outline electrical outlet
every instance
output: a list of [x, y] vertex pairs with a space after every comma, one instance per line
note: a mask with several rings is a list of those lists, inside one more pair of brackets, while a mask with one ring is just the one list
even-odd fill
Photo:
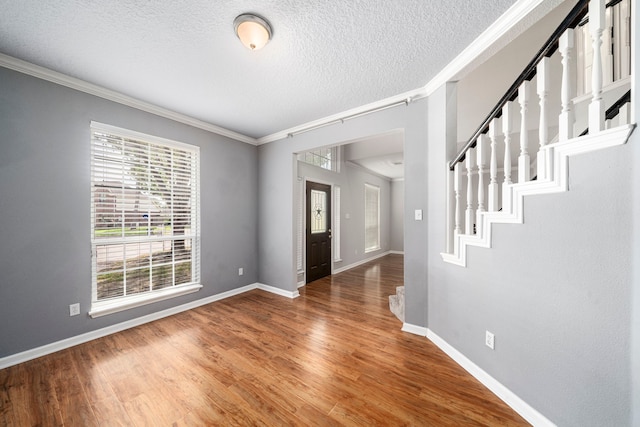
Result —
[[243, 268], [242, 267], [238, 269], [238, 275], [241, 276], [244, 274]]
[[486, 331], [485, 339], [485, 343], [487, 347], [491, 348], [493, 351], [495, 343], [495, 339], [494, 334], [488, 331]]
[[80, 314], [80, 304], [78, 303], [74, 303], [76, 304], [71, 304], [69, 307], [69, 315], [71, 316], [75, 316]]

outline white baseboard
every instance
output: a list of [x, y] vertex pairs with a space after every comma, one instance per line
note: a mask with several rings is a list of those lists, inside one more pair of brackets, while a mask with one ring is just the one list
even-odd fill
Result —
[[402, 329], [400, 329], [404, 332], [406, 332], [425, 337], [427, 336], [428, 330], [427, 328], [407, 323], [403, 323]]
[[404, 251], [396, 251], [392, 250], [387, 253], [392, 254], [404, 255]]
[[300, 295], [298, 291], [287, 291], [283, 289], [259, 283], [257, 283], [257, 288], [261, 290], [269, 292], [274, 294], [292, 299], [299, 297]]
[[12, 355], [0, 358], [0, 369], [2, 369], [40, 357], [96, 339], [169, 316], [217, 301], [247, 292], [256, 289], [265, 287], [272, 288], [265, 285], [255, 283], [243, 287], [224, 292], [164, 310], [133, 319], [93, 331], [65, 339], [49, 344]]
[[432, 331], [427, 329], [426, 337], [431, 341], [468, 372], [527, 421], [534, 426], [555, 427], [556, 425], [548, 419], [479, 367]]
[[381, 253], [366, 259], [333, 270], [332, 274], [337, 274], [362, 265], [374, 260], [385, 256], [395, 252], [390, 251], [386, 251], [386, 252]]

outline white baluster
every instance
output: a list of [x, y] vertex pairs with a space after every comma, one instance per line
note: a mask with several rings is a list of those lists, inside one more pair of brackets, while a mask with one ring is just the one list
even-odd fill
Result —
[[572, 106], [572, 100], [574, 92], [574, 80], [573, 82], [575, 64], [573, 56], [574, 44], [574, 29], [567, 29], [564, 34], [560, 37], [559, 44], [559, 48], [562, 59], [562, 79], [561, 96], [562, 108], [559, 119], [559, 141], [565, 141], [573, 137], [574, 114]]
[[476, 162], [478, 169], [478, 206], [476, 214], [476, 234], [482, 234], [482, 213], [486, 211], [485, 206], [485, 187], [484, 180], [485, 166], [487, 162], [488, 137], [482, 133], [478, 138], [476, 148]]
[[589, 108], [589, 133], [594, 133], [602, 131], [604, 127], [605, 106], [602, 97], [602, 87], [603, 83], [602, 68], [602, 56], [601, 51], [602, 39], [605, 23], [605, 0], [591, 0], [589, 3], [589, 26], [592, 40], [593, 48], [592, 83], [592, 99]]
[[475, 217], [475, 213], [473, 207], [473, 196], [472, 173], [473, 168], [475, 161], [474, 156], [475, 152], [475, 148], [467, 150], [466, 155], [465, 162], [467, 173], [467, 204], [465, 220], [465, 234], [471, 235], [474, 234], [474, 229], [473, 229]]
[[510, 148], [512, 137], [511, 138], [512, 130], [512, 125], [514, 113], [514, 109], [513, 102], [509, 101], [503, 106], [502, 113], [502, 128], [504, 136], [504, 144], [505, 148], [504, 153], [504, 161], [503, 165], [504, 171], [504, 178], [502, 191], [503, 203], [502, 202], [503, 212], [511, 212], [511, 194], [510, 185], [512, 184], [511, 175], [511, 148]]
[[499, 207], [499, 190], [497, 178], [497, 148], [498, 126], [498, 119], [494, 118], [489, 125], [489, 133], [491, 153], [490, 156], [490, 181], [488, 189], [488, 210], [492, 212], [498, 211]]
[[546, 180], [550, 178], [551, 158], [549, 150], [544, 148], [548, 142], [548, 113], [547, 98], [549, 93], [550, 83], [550, 59], [544, 56], [537, 66], [537, 92], [539, 99], [540, 110], [539, 129], [539, 143], [540, 147], [537, 156], [537, 170], [538, 180]]
[[530, 81], [524, 81], [518, 91], [518, 100], [521, 110], [520, 144], [520, 154], [518, 160], [518, 183], [526, 182], [530, 180], [530, 157], [528, 151], [528, 139], [527, 116], [529, 97], [529, 91]]
[[455, 164], [454, 171], [454, 184], [455, 206], [455, 216], [454, 221], [455, 225], [454, 232], [454, 236], [461, 233], [461, 196], [460, 192], [461, 170], [461, 163], [459, 162]]

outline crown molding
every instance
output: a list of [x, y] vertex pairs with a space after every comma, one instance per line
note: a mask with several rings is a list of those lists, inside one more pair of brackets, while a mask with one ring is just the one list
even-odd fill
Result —
[[454, 79], [464, 68], [468, 66], [479, 56], [507, 33], [545, 0], [519, 0], [502, 15], [423, 87], [398, 95], [358, 107], [297, 126], [266, 136], [257, 139], [257, 144], [260, 145], [282, 139], [295, 134], [316, 129], [325, 126], [338, 123], [346, 119], [374, 112], [404, 100], [414, 101], [429, 96], [444, 84]]
[[448, 81], [452, 81], [458, 73], [468, 66], [480, 55], [502, 37], [545, 0], [519, 0], [512, 6], [423, 87], [348, 110], [271, 134], [257, 139], [163, 108], [73, 77], [8, 56], [0, 53], [0, 66], [90, 94], [163, 117], [185, 124], [253, 145], [260, 145], [279, 140], [300, 133], [313, 130], [394, 106], [403, 101], [410, 102], [427, 97]]
[[420, 88], [368, 104], [367, 104], [329, 116], [277, 132], [257, 139], [257, 145], [261, 145], [289, 137], [289, 136], [301, 133], [354, 118], [394, 106], [403, 102], [409, 103], [428, 96], [425, 92], [424, 88]]
[[351, 160], [348, 160], [344, 162], [346, 166], [351, 167], [355, 169], [359, 169], [362, 171], [379, 178], [386, 181], [390, 182], [394, 180], [400, 179], [404, 180], [404, 177], [400, 178], [392, 178], [379, 173], [372, 170], [355, 162]]
[[109, 89], [79, 79], [0, 53], [0, 66], [28, 75], [73, 89], [108, 100], [162, 117], [239, 141], [253, 145], [257, 145], [256, 139], [250, 137], [174, 111], [154, 105]]
[[428, 97], [433, 92], [446, 83], [453, 80], [463, 69], [469, 65], [479, 56], [505, 35], [538, 6], [545, 0], [519, 0], [513, 5], [470, 44], [432, 79], [423, 87]]

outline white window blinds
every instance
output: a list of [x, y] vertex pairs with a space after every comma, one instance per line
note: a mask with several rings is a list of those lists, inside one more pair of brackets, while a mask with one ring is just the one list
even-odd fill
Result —
[[199, 148], [93, 122], [91, 128], [91, 232], [92, 254], [92, 295], [94, 303], [125, 301], [130, 297], [200, 283]]

